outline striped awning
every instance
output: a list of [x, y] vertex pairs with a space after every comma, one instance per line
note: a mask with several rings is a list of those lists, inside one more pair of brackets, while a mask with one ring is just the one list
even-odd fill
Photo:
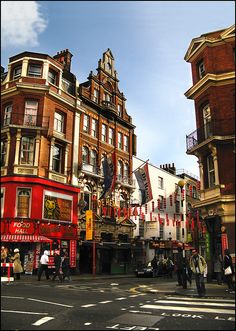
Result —
[[38, 235], [12, 235], [4, 234], [6, 235], [1, 235], [1, 241], [4, 242], [52, 242], [52, 240], [44, 236]]

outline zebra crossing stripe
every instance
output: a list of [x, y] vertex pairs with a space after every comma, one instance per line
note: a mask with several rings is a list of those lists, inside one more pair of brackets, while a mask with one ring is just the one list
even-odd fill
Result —
[[216, 306], [231, 307], [235, 307], [235, 304], [231, 303], [222, 303], [204, 302], [193, 302], [195, 301], [188, 302], [172, 300], [156, 300], [155, 303], [166, 303], [188, 305], [194, 305], [203, 306], [201, 305], [210, 306]]
[[145, 304], [147, 305], [143, 305], [139, 308], [152, 309], [167, 310], [184, 311], [184, 312], [188, 311], [195, 312], [210, 313], [225, 314], [230, 315], [235, 314], [235, 312], [234, 310], [222, 309], [217, 309], [202, 307], [203, 308], [193, 307], [186, 307], [169, 306], [159, 305]]

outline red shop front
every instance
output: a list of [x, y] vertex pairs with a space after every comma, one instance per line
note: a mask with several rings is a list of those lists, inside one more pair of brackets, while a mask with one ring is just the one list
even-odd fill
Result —
[[44, 250], [50, 250], [50, 259], [49, 266], [53, 268], [54, 267], [53, 254], [56, 249], [62, 256], [65, 251], [69, 254], [71, 268], [76, 268], [76, 248], [77, 228], [74, 224], [68, 225], [63, 225], [44, 223], [38, 221], [26, 220], [1, 220], [1, 242], [8, 250], [11, 257], [15, 248], [19, 248], [22, 262], [26, 274], [33, 274], [38, 268], [40, 257]]

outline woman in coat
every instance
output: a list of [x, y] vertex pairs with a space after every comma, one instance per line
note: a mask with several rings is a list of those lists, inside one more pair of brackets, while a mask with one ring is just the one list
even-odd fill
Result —
[[23, 271], [23, 270], [20, 259], [19, 249], [15, 247], [14, 252], [15, 253], [13, 257], [11, 257], [11, 261], [12, 260], [14, 264], [13, 269], [14, 279], [16, 280], [20, 280], [20, 275]]

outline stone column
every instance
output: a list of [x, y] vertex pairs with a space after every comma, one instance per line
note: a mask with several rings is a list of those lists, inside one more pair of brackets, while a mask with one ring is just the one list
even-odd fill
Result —
[[68, 155], [69, 145], [67, 144], [65, 148], [65, 152], [64, 165], [64, 175], [67, 175], [68, 163]]
[[6, 161], [5, 166], [8, 166], [9, 161], [10, 149], [11, 139], [10, 132], [7, 132], [7, 142], [6, 157]]
[[40, 137], [41, 139], [40, 135], [40, 131], [37, 131], [37, 135], [35, 141], [35, 151], [34, 166], [37, 167], [38, 167], [39, 155]]
[[23, 59], [22, 66], [22, 70], [21, 75], [22, 77], [26, 77], [27, 75], [28, 61], [29, 63], [28, 59]]
[[211, 148], [212, 154], [211, 154], [213, 158], [214, 167], [215, 175], [215, 185], [219, 185], [220, 184], [219, 181], [219, 177], [218, 162], [217, 151], [216, 147], [212, 146], [209, 148]]
[[19, 157], [20, 149], [21, 133], [21, 129], [19, 129], [17, 130], [16, 141], [15, 152], [15, 156], [14, 165], [18, 165], [19, 163]]
[[51, 141], [50, 150], [49, 165], [49, 171], [52, 171], [53, 157], [53, 152], [55, 140], [55, 138], [52, 138]]

